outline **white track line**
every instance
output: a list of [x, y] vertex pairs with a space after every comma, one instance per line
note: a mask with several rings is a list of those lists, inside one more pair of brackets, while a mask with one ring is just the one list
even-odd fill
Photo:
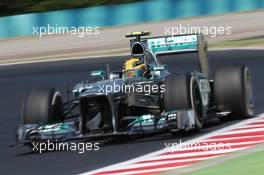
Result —
[[236, 128], [237, 129], [251, 128], [257, 127], [261, 128], [261, 126], [264, 130], [264, 124], [258, 124], [254, 125], [247, 125]]
[[[134, 168], [137, 168], [150, 166], [161, 165], [169, 163], [174, 163], [187, 162], [195, 160], [201, 160], [211, 158], [209, 157], [205, 158], [205, 157], [201, 158], [194, 158], [179, 160], [173, 160], [161, 162], [156, 162], [142, 163], [138, 163], [127, 165], [124, 167], [120, 167], [118, 170]], [[198, 150], [198, 153], [202, 153], [199, 155], [219, 154], [224, 152], [221, 150], [227, 150], [226, 154], [227, 153], [229, 152], [233, 152], [238, 149], [236, 147], [235, 149], [229, 148], [220, 150], [215, 150], [207, 151], [205, 152], [201, 147], [201, 150]], [[239, 148], [244, 149], [242, 148], [246, 148], [249, 146], [243, 147], [243, 145], [252, 144], [262, 143], [263, 141], [263, 140], [261, 141], [248, 142], [238, 143], [230, 143], [230, 146], [242, 146]], [[179, 158], [182, 157], [189, 156], [193, 156], [194, 154], [194, 152], [190, 152], [188, 153], [182, 153], [176, 154]], [[146, 159], [150, 161], [159, 159], [163, 156], [155, 156], [155, 159]], [[174, 158], [176, 157], [173, 157], [173, 153], [168, 156], [168, 157], [172, 158], [172, 157]], [[206, 149], [206, 147], [203, 148]], [[188, 150], [187, 148], [186, 152]], [[176, 149], [175, 153], [177, 151]], [[193, 149], [188, 149], [191, 150]]]
[[216, 141], [214, 142], [218, 141], [216, 142], [222, 141], [226, 141], [236, 139], [242, 139], [253, 138], [264, 137], [264, 133], [263, 135], [250, 136], [246, 136], [234, 137], [222, 138], [208, 139], [203, 140], [202, 142], [213, 142]]
[[223, 135], [227, 135], [236, 134], [251, 133], [262, 131], [264, 131], [264, 128], [252, 128], [254, 129], [242, 130], [238, 130], [230, 131], [226, 131], [220, 134]]
[[[174, 163], [180, 163], [185, 162], [196, 161], [205, 160], [209, 159], [214, 158], [217, 156], [221, 156], [216, 154], [215, 156], [206, 157], [194, 158], [179, 160], [171, 160], [156, 162], [140, 163], [135, 164], [137, 165], [142, 165], [137, 167], [151, 166], [160, 165]], [[125, 167], [128, 168], [129, 168], [129, 166]]]
[[157, 162], [143, 163], [127, 165], [127, 166], [119, 168], [118, 170], [131, 169], [138, 168], [142, 168], [151, 166], [164, 165], [172, 163], [184, 163], [196, 161], [205, 160], [211, 158], [209, 157], [205, 158], [205, 157], [203, 158], [197, 158], [182, 160], [173, 160], [169, 161]]
[[183, 154], [173, 154], [165, 155], [150, 157], [142, 161], [149, 161], [165, 159], [169, 159], [180, 158], [186, 156], [186, 157], [189, 156], [201, 156], [214, 154], [218, 155], [216, 154], [224, 154], [229, 153], [240, 150], [248, 148], [249, 147], [243, 147], [239, 148], [234, 148], [223, 150], [207, 151], [185, 153]]
[[220, 51], [235, 50], [264, 50], [264, 47], [236, 47], [230, 48], [232, 47], [228, 48], [208, 48], [209, 51]]
[[138, 174], [139, 175], [143, 173], [151, 173], [158, 172], [167, 171], [180, 168], [187, 167], [185, 166], [179, 166], [177, 167], [172, 167], [160, 168], [148, 170], [140, 170], [128, 172], [120, 173], [121, 172], [115, 173], [111, 173], [111, 175], [134, 175]]

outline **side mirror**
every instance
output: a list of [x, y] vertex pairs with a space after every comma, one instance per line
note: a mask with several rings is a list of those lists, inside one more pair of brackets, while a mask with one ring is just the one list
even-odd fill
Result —
[[122, 78], [122, 72], [118, 71], [112, 71], [114, 72], [110, 72], [109, 80], [110, 79], [111, 80], [118, 79]]
[[166, 65], [157, 65], [159, 66], [155, 66], [153, 67], [153, 71], [161, 71], [166, 69]]
[[105, 77], [105, 71], [101, 70], [97, 70], [99, 71], [91, 71], [91, 74], [89, 75], [94, 76], [98, 76], [101, 77], [104, 81]]
[[161, 75], [161, 71], [165, 70], [166, 69], [166, 65], [157, 65], [159, 66], [154, 66], [152, 70], [153, 70], [153, 73], [154, 77], [159, 77]]

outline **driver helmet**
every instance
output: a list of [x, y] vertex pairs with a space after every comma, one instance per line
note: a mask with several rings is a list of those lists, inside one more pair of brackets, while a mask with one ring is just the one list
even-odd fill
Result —
[[130, 58], [129, 60], [125, 61], [122, 73], [123, 73], [124, 78], [125, 78], [142, 77], [143, 77], [143, 76], [145, 69], [145, 65], [141, 58]]

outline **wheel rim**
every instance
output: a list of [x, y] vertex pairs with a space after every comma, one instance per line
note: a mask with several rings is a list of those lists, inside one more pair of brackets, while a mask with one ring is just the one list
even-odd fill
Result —
[[245, 84], [245, 101], [248, 114], [249, 115], [253, 115], [253, 106], [254, 108], [253, 101], [253, 91], [252, 87], [251, 78], [248, 68], [245, 68], [245, 77], [244, 75], [245, 81], [244, 80]]
[[200, 92], [200, 89], [198, 84], [196, 80], [192, 77], [191, 81], [190, 82], [191, 99], [192, 106], [194, 118], [195, 118], [195, 124], [197, 129], [201, 129], [203, 124], [203, 107], [202, 100]]
[[193, 93], [193, 98], [194, 104], [193, 109], [194, 107], [195, 115], [196, 115], [198, 120], [201, 122], [202, 122], [203, 105], [202, 104], [200, 92], [199, 87], [195, 82]]
[[52, 122], [58, 122], [63, 120], [63, 111], [61, 109], [62, 104], [63, 104], [61, 96], [59, 92], [57, 91], [56, 91], [53, 96], [52, 100], [51, 101], [51, 106], [53, 107], [52, 114], [51, 113], [52, 118], [48, 119]]

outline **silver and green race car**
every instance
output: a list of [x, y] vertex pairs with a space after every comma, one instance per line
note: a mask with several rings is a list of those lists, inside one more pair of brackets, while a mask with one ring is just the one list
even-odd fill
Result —
[[[17, 140], [19, 144], [24, 144], [31, 143], [35, 141], [68, 141], [66, 140], [117, 138], [124, 136], [128, 137], [166, 132], [170, 132], [176, 134], [180, 131], [194, 130], [198, 131], [202, 129], [205, 122], [213, 117], [217, 117], [222, 120], [229, 119], [240, 119], [253, 116], [253, 110], [251, 78], [249, 69], [243, 65], [230, 65], [217, 69], [213, 79], [208, 79], [209, 71], [207, 56], [207, 46], [202, 34], [194, 34], [170, 36], [153, 37], [149, 37], [150, 32], [143, 31], [130, 33], [125, 36], [131, 38], [130, 43], [131, 57], [139, 59], [146, 71], [142, 76], [127, 77], [123, 71], [110, 71], [109, 68], [105, 71], [101, 70], [91, 72], [91, 76], [98, 78], [98, 81], [91, 83], [84, 81], [75, 85], [69, 93], [72, 95], [64, 102], [60, 93], [53, 88], [42, 87], [33, 89], [26, 97], [23, 103], [22, 121], [17, 130]], [[199, 69], [192, 72], [180, 72], [173, 74], [167, 71], [167, 66], [160, 63], [159, 58], [165, 55], [170, 55], [175, 56], [191, 52], [197, 54], [197, 61], [199, 64]]]

